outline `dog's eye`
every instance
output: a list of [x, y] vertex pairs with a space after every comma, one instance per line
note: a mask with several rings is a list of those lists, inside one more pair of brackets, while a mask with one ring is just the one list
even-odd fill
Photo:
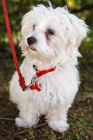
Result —
[[36, 26], [36, 25], [34, 23], [33, 28], [34, 31]]
[[54, 31], [52, 29], [48, 29], [48, 31], [47, 31], [49, 35], [54, 35]]

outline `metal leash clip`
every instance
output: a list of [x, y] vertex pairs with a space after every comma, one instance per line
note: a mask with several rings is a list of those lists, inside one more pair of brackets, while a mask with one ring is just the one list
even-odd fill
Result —
[[31, 80], [31, 82], [26, 88], [26, 90], [30, 88], [30, 87], [35, 85], [37, 83], [38, 79], [35, 75]]

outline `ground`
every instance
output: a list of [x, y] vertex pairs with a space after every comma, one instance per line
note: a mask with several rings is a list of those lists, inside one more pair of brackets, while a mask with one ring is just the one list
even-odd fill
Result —
[[[80, 50], [83, 55], [83, 57], [79, 59], [79, 64], [78, 68], [80, 72], [81, 82], [81, 84], [78, 92], [74, 102], [68, 113], [68, 121], [70, 125], [70, 126], [69, 130], [64, 132], [65, 133], [58, 133], [50, 129], [46, 123], [43, 115], [40, 119], [40, 120], [39, 124], [35, 127], [31, 129], [19, 128], [15, 126], [14, 119], [18, 115], [18, 111], [15, 105], [10, 102], [9, 99], [9, 90], [8, 92], [9, 80], [11, 79], [12, 75], [15, 70], [15, 68], [11, 54], [8, 46], [6, 47], [5, 48], [2, 44], [0, 47], [0, 140], [93, 140], [93, 47], [92, 49], [93, 43], [91, 47], [81, 47], [81, 50]], [[20, 64], [22, 60], [20, 57], [20, 51], [19, 49], [17, 50], [18, 54], [17, 53], [18, 57]]]

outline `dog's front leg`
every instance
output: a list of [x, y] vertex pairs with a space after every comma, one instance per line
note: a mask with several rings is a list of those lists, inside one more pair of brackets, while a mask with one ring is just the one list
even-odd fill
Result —
[[20, 103], [19, 107], [18, 105], [19, 112], [20, 110], [19, 117], [18, 116], [15, 120], [16, 125], [20, 127], [30, 128], [31, 127], [37, 124], [37, 123], [39, 119], [39, 115], [40, 117], [39, 112], [34, 103], [32, 102], [33, 103], [29, 102], [24, 102], [26, 103]]
[[60, 132], [62, 132], [68, 129], [69, 127], [69, 125], [67, 123], [67, 111], [68, 109], [67, 108], [62, 106], [63, 105], [59, 105], [55, 107], [51, 109], [50, 109], [46, 117], [47, 119], [47, 121], [50, 127], [54, 130]]

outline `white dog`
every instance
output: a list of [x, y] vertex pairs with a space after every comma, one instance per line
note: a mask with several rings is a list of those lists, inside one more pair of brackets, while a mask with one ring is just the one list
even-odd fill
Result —
[[39, 5], [33, 8], [34, 9], [23, 16], [22, 23], [22, 39], [20, 43], [23, 55], [26, 56], [20, 68], [23, 76], [25, 80], [27, 87], [25, 91], [23, 91], [19, 84], [17, 72], [14, 74], [12, 79], [10, 83], [10, 100], [17, 105], [20, 111], [19, 116], [15, 120], [17, 126], [21, 127], [21, 126], [30, 128], [38, 123], [40, 115], [46, 115], [46, 120], [51, 128], [56, 131], [63, 132], [69, 128], [67, 121], [67, 112], [69, 108], [73, 102], [75, 96], [78, 90], [79, 82], [80, 84], [78, 71], [76, 67], [77, 63], [77, 57], [81, 55], [78, 51], [78, 47], [86, 36], [88, 32], [88, 28], [84, 21], [78, 18], [74, 15], [68, 12], [67, 7], [53, 9], [51, 5], [47, 9], [44, 5]]

